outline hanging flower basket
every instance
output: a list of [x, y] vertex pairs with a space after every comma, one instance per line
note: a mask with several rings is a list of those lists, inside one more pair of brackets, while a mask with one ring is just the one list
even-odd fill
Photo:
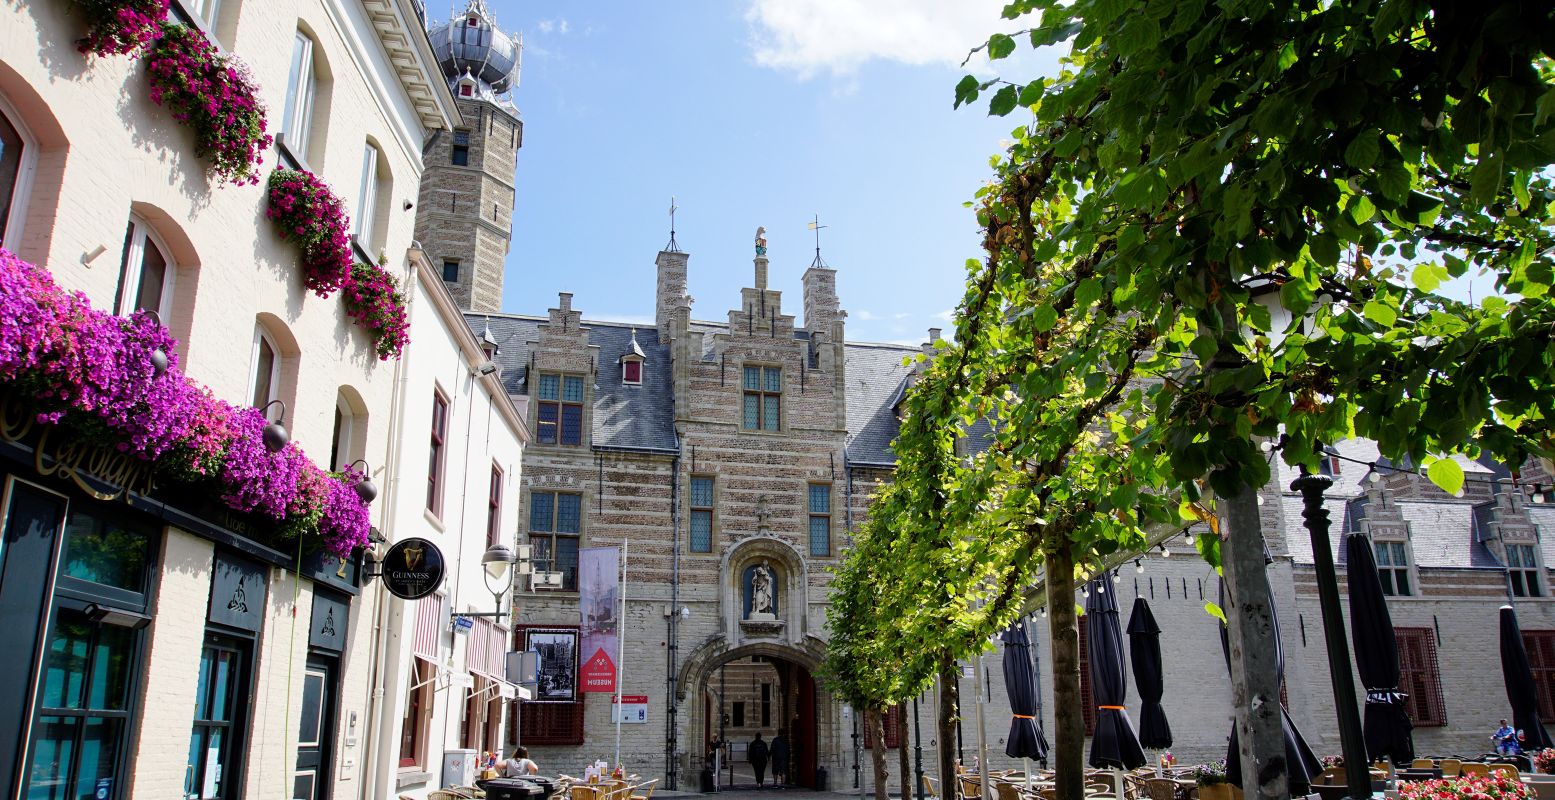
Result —
[[393, 276], [380, 266], [359, 263], [352, 266], [351, 280], [346, 284], [343, 297], [347, 313], [373, 337], [376, 352], [381, 360], [400, 357], [408, 340], [408, 323], [403, 296]]
[[[38, 425], [64, 427], [76, 437], [152, 464], [159, 480], [186, 484], [210, 493], [232, 510], [262, 515], [276, 521], [281, 538], [298, 538], [343, 559], [368, 542], [369, 516], [354, 487], [362, 476], [349, 468], [340, 473], [327, 473], [312, 463], [294, 442], [273, 453], [265, 447], [261, 434], [267, 422], [259, 409], [233, 407], [178, 371], [172, 335], [147, 314], [119, 317], [93, 309], [84, 294], [63, 292], [48, 273], [0, 248], [0, 386], [27, 402]], [[167, 369], [155, 369], [153, 352], [166, 354]]]
[[316, 175], [305, 171], [280, 168], [272, 172], [268, 181], [268, 202], [266, 216], [275, 223], [281, 236], [301, 250], [305, 286], [321, 297], [326, 297], [350, 280], [353, 260], [350, 242], [350, 226], [343, 201]]
[[169, 11], [169, 0], [75, 0], [76, 9], [87, 21], [87, 35], [77, 42], [77, 49], [84, 54], [101, 56], [133, 53], [148, 45], [157, 37]]
[[272, 142], [272, 137], [265, 133], [266, 112], [246, 65], [237, 58], [220, 54], [199, 30], [183, 24], [163, 25], [162, 34], [147, 54], [147, 72], [151, 87], [150, 96], [152, 101], [169, 109], [175, 119], [193, 129], [197, 155], [210, 161], [211, 169], [221, 181], [240, 185], [257, 184], [262, 155]]

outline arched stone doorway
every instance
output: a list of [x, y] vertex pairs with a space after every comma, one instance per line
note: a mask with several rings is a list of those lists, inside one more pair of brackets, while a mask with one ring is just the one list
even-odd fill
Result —
[[[719, 786], [754, 784], [754, 769], [746, 758], [747, 747], [758, 731], [770, 747], [774, 735], [781, 731], [787, 736], [791, 756], [787, 784], [815, 788], [824, 766], [835, 761], [834, 713], [830, 696], [814, 675], [821, 662], [823, 644], [811, 638], [802, 648], [776, 643], [756, 643], [730, 649], [720, 640], [700, 646], [685, 665], [679, 682], [682, 707], [689, 711], [685, 733], [692, 776], [713, 765], [711, 746], [715, 739], [726, 743]], [[776, 765], [769, 763], [765, 772], [768, 785], [772, 783]]]

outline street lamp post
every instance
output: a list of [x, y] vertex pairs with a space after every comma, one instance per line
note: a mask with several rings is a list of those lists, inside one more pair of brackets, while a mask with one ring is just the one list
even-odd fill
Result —
[[515, 575], [531, 573], [530, 549], [529, 545], [519, 545], [517, 554], [506, 545], [499, 542], [490, 546], [482, 556], [483, 577], [487, 588], [493, 595], [495, 610], [491, 612], [454, 612], [454, 616], [490, 618], [501, 618], [514, 612], [511, 603], [507, 611], [502, 610], [503, 597], [513, 591]]
[[1333, 484], [1328, 476], [1310, 474], [1303, 470], [1304, 474], [1291, 483], [1291, 488], [1300, 492], [1303, 500], [1303, 519], [1311, 539], [1321, 612], [1348, 787], [1350, 798], [1368, 798], [1372, 795], [1370, 775], [1340, 602], [1335, 567], [1329, 535], [1329, 512], [1323, 507], [1323, 492]]
[[917, 800], [925, 800], [923, 762], [922, 758], [921, 725], [918, 698], [914, 696], [912, 703], [913, 711], [914, 746], [916, 788], [915, 794]]

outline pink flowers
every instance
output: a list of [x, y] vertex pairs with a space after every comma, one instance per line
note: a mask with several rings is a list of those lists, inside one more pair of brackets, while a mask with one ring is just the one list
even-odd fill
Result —
[[280, 236], [302, 249], [305, 286], [321, 297], [326, 297], [346, 283], [351, 276], [353, 258], [350, 242], [350, 226], [344, 203], [320, 178], [310, 172], [281, 168], [272, 172], [268, 181], [268, 202], [266, 216], [275, 222]]
[[[46, 272], [0, 248], [0, 384], [15, 395], [31, 397], [40, 424], [67, 426], [76, 434], [155, 464], [159, 479], [205, 486], [235, 510], [263, 515], [278, 521], [280, 537], [311, 536], [330, 554], [345, 557], [368, 542], [369, 513], [353, 489], [362, 476], [349, 468], [338, 474], [324, 473], [293, 442], [275, 454], [264, 447], [260, 434], [267, 422], [257, 409], [232, 407], [178, 371], [172, 336], [146, 314], [120, 318], [92, 309], [84, 294], [63, 292]], [[150, 353], [158, 348], [169, 355], [169, 369], [159, 376], [151, 366]]]
[[119, 55], [137, 51], [155, 39], [169, 11], [169, 0], [75, 0], [75, 5], [88, 22], [88, 34], [77, 42], [79, 52], [94, 55]]
[[241, 185], [259, 183], [257, 172], [263, 153], [273, 140], [265, 131], [266, 111], [245, 65], [236, 58], [219, 54], [200, 31], [187, 25], [163, 25], [161, 38], [151, 47], [146, 63], [152, 101], [169, 109], [175, 119], [194, 129], [197, 156], [211, 160], [211, 168], [221, 180]]
[[1401, 783], [1399, 789], [1401, 800], [1509, 800], [1535, 797], [1533, 792], [1517, 779], [1500, 772], [1493, 772], [1486, 776], [1475, 776]]
[[1538, 772], [1548, 774], [1555, 774], [1555, 749], [1549, 748], [1544, 748], [1533, 753], [1531, 757], [1533, 765]]
[[393, 276], [381, 267], [359, 263], [352, 267], [351, 279], [345, 287], [344, 300], [347, 313], [373, 337], [380, 360], [400, 357], [408, 340], [408, 324], [403, 297]]
[[408, 326], [403, 297], [393, 276], [380, 267], [355, 262], [350, 243], [350, 223], [342, 200], [315, 174], [280, 167], [272, 172], [268, 182], [268, 206], [265, 214], [276, 224], [279, 235], [302, 249], [305, 286], [324, 298], [337, 289], [344, 289], [343, 301], [348, 315], [373, 338], [375, 350], [380, 359], [398, 358], [408, 342]]

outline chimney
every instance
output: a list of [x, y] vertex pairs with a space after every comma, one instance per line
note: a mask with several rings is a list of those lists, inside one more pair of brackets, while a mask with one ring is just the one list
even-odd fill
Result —
[[835, 270], [829, 268], [812, 266], [802, 276], [804, 326], [811, 333], [823, 333], [835, 341], [838, 337], [833, 336], [833, 325], [842, 318], [839, 302], [836, 293]]
[[656, 324], [661, 338], [667, 339], [671, 334], [671, 324], [683, 298], [687, 297], [688, 263], [688, 254], [683, 252], [661, 251], [656, 259], [657, 275], [656, 298]]

